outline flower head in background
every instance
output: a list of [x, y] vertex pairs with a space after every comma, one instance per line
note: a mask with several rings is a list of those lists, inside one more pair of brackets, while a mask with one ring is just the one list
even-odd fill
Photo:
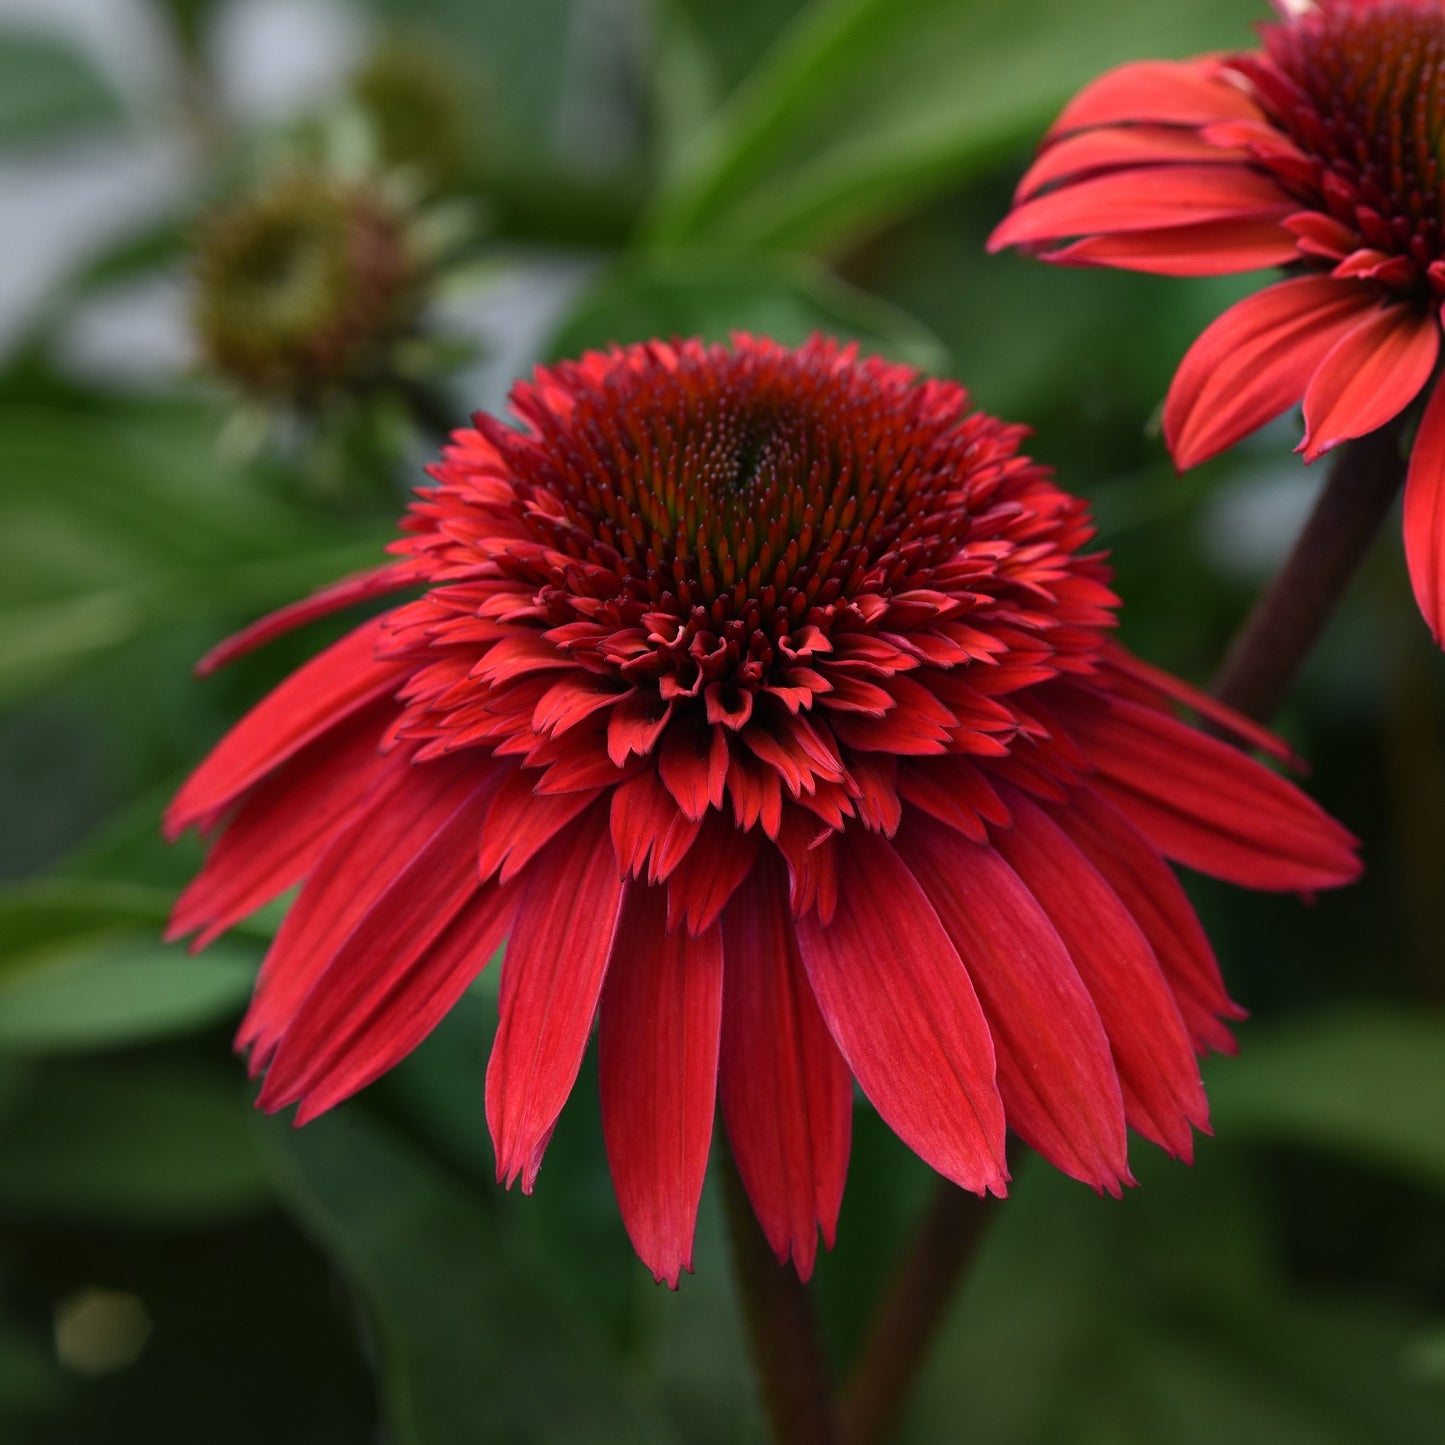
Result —
[[242, 391], [263, 398], [312, 405], [330, 393], [373, 385], [387, 374], [392, 347], [417, 326], [423, 298], [423, 267], [406, 217], [376, 185], [305, 168], [285, 172], [208, 216], [198, 232], [193, 264], [195, 275], [194, 321], [199, 343], [211, 367]]
[[990, 247], [1023, 246], [1063, 264], [1111, 266], [1170, 275], [1215, 275], [1284, 265], [1291, 275], [1232, 306], [1197, 339], [1174, 377], [1164, 411], [1165, 437], [1180, 468], [1201, 463], [1303, 400], [1306, 461], [1394, 420], [1419, 397], [1429, 396], [1412, 450], [1405, 497], [1405, 549], [1417, 601], [1437, 640], [1445, 641], [1445, 389], [1434, 386], [1445, 285], [1445, 11], [1439, 0], [1279, 0], [1280, 20], [1263, 26], [1259, 50], [1174, 62], [1138, 62], [1108, 73], [1081, 92], [1056, 121]]
[[911, 1149], [966, 1190], [1005, 1192], [1007, 1127], [1070, 1175], [1115, 1194], [1130, 1179], [1125, 1126], [1184, 1158], [1207, 1116], [1195, 1052], [1230, 1047], [1231, 1005], [1204, 936], [1166, 858], [1252, 888], [1309, 891], [1357, 874], [1351, 837], [1274, 771], [1176, 716], [1181, 701], [1259, 745], [1279, 745], [1112, 642], [1114, 598], [1083, 506], [1017, 450], [1023, 431], [969, 410], [965, 391], [818, 339], [798, 350], [739, 336], [731, 348], [691, 343], [637, 345], [543, 370], [512, 394], [518, 428], [483, 415], [454, 439], [406, 518], [394, 561], [262, 621], [211, 655], [211, 666], [334, 608], [410, 588], [420, 592], [353, 631], [291, 676], [220, 742], [171, 805], [168, 828], [221, 829], [204, 869], [178, 902], [172, 930], [205, 942], [296, 883], [302, 888], [265, 962], [239, 1040], [266, 1078], [260, 1103], [314, 1117], [373, 1080], [419, 1044], [507, 940], [485, 1103], [501, 1179], [530, 1191], [596, 1022], [604, 1135], [622, 1216], [638, 1253], [661, 1280], [688, 1268], [716, 1101], [749, 1197], [774, 1250], [806, 1276], [836, 1224], [848, 1158], [853, 1079]]

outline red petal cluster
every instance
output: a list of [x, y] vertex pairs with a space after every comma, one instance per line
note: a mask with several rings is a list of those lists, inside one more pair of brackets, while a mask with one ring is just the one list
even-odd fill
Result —
[[1445, 399], [1432, 382], [1438, 361], [1445, 286], [1445, 164], [1439, 148], [1445, 121], [1445, 9], [1438, 0], [1320, 0], [1308, 5], [1281, 5], [1282, 21], [1263, 26], [1261, 50], [1185, 61], [1136, 63], [1104, 75], [1066, 106], [1017, 191], [1015, 208], [995, 232], [990, 247], [1023, 246], [1061, 264], [1110, 266], [1173, 275], [1213, 275], [1286, 265], [1293, 276], [1239, 302], [1201, 334], [1175, 375], [1163, 415], [1166, 439], [1179, 467], [1202, 463], [1287, 409], [1303, 401], [1306, 461], [1391, 421], [1424, 394], [1429, 397], [1413, 448], [1406, 497], [1405, 546], [1417, 600], [1437, 639], [1445, 643]]
[[965, 391], [818, 339], [798, 351], [740, 336], [732, 348], [653, 343], [546, 369], [513, 394], [519, 428], [485, 417], [455, 438], [405, 522], [396, 562], [265, 620], [213, 655], [212, 664], [334, 608], [410, 587], [423, 592], [366, 623], [295, 673], [222, 740], [172, 804], [169, 829], [224, 827], [204, 869], [178, 902], [172, 932], [208, 939], [297, 882], [302, 888], [266, 960], [239, 1041], [266, 1079], [260, 1102], [311, 1118], [380, 1075], [423, 1039], [507, 939], [486, 1103], [501, 1178], [530, 1190], [596, 1021], [605, 1138], [623, 1219], [643, 1261], [674, 1285], [689, 1260], [717, 1098], [744, 1184], [771, 1243], [805, 1275], [836, 1224], [847, 1160], [854, 1079], [909, 1147], [963, 1188], [1004, 1193], [1006, 1126], [1076, 1178], [1113, 1193], [1129, 1180], [1125, 1125], [1185, 1158], [1207, 1115], [1194, 1054], [1230, 1045], [1231, 1005], [1205, 938], [1165, 858], [1256, 888], [1311, 890], [1349, 880], [1358, 871], [1351, 838], [1273, 771], [1176, 717], [1180, 702], [1279, 752], [1278, 744], [1110, 642], [1113, 600], [1083, 507], [1017, 450], [1022, 431], [968, 410]]

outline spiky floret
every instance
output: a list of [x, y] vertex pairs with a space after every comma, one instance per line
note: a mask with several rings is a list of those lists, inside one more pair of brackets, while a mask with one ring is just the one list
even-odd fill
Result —
[[1140, 62], [1106, 74], [1073, 99], [1051, 129], [990, 248], [1020, 245], [1062, 264], [1111, 266], [1176, 275], [1212, 275], [1280, 265], [1292, 276], [1234, 305], [1198, 338], [1176, 373], [1164, 410], [1165, 439], [1181, 468], [1203, 462], [1302, 400], [1307, 462], [1350, 439], [1376, 431], [1427, 398], [1411, 456], [1405, 508], [1405, 547], [1417, 600], [1438, 640], [1445, 637], [1445, 392], [1432, 383], [1440, 354], [1445, 254], [1445, 9], [1437, 0], [1316, 0], [1279, 6], [1281, 20], [1261, 27], [1262, 49], [1176, 62]]
[[501, 1178], [530, 1190], [596, 1019], [604, 1130], [623, 1217], [642, 1258], [673, 1284], [688, 1261], [717, 1097], [745, 1186], [774, 1248], [806, 1274], [839, 1212], [855, 1078], [900, 1138], [964, 1188], [1004, 1192], [1006, 1123], [1065, 1171], [1104, 1191], [1129, 1183], [1125, 1125], [1186, 1158], [1207, 1116], [1194, 1050], [1229, 1047], [1233, 1004], [1166, 856], [1252, 887], [1318, 889], [1354, 876], [1353, 840], [1279, 776], [1173, 716], [1180, 701], [1283, 757], [1279, 744], [1110, 641], [1115, 601], [1083, 507], [1018, 451], [1022, 430], [969, 411], [965, 391], [818, 339], [796, 351], [742, 335], [729, 347], [653, 342], [546, 369], [514, 392], [515, 428], [485, 417], [457, 434], [405, 520], [395, 562], [282, 611], [217, 650], [208, 667], [344, 604], [420, 588], [294, 673], [221, 742], [171, 805], [169, 829], [226, 827], [176, 911], [171, 931], [209, 938], [298, 881], [302, 890], [265, 962], [239, 1040], [266, 1078], [260, 1102], [310, 1118], [366, 1084], [415, 1047], [508, 939], [486, 1102]]

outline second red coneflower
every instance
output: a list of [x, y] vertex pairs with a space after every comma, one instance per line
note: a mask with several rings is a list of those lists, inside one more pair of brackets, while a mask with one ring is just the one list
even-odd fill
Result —
[[1405, 498], [1404, 544], [1417, 601], [1437, 640], [1445, 642], [1445, 389], [1431, 383], [1438, 362], [1445, 283], [1445, 6], [1436, 0], [1276, 0], [1282, 20], [1262, 27], [1260, 51], [1126, 65], [1085, 88], [1058, 118], [990, 247], [1026, 246], [1051, 261], [1199, 277], [1285, 265], [1292, 275], [1234, 305], [1199, 337], [1176, 373], [1163, 414], [1166, 438], [1178, 466], [1192, 468], [1302, 400], [1307, 461], [1391, 421], [1424, 394], [1429, 396], [1412, 449]]
[[176, 910], [172, 931], [208, 940], [291, 885], [302, 889], [264, 964], [239, 1040], [266, 1078], [260, 1102], [311, 1118], [367, 1084], [419, 1044], [507, 939], [486, 1103], [501, 1179], [531, 1189], [596, 1022], [605, 1139], [623, 1220], [642, 1260], [670, 1284], [688, 1267], [717, 1100], [743, 1182], [770, 1243], [806, 1277], [837, 1220], [848, 1156], [854, 1078], [896, 1134], [940, 1173], [970, 1191], [1004, 1193], [1008, 1127], [1068, 1174], [1115, 1194], [1129, 1179], [1125, 1126], [1185, 1158], [1207, 1115], [1195, 1051], [1229, 1047], [1234, 1006], [1167, 858], [1249, 887], [1311, 891], [1355, 876], [1353, 840], [1285, 780], [1174, 715], [1180, 700], [1265, 747], [1270, 740], [1110, 642], [1114, 603], [1084, 508], [1017, 450], [1022, 431], [968, 410], [965, 391], [820, 340], [796, 351], [744, 337], [731, 348], [651, 343], [544, 370], [512, 396], [520, 429], [484, 416], [458, 434], [406, 520], [396, 562], [262, 622], [212, 657], [214, 663], [344, 604], [412, 587], [421, 593], [355, 630], [286, 680], [221, 742], [172, 804], [168, 828], [224, 829]]

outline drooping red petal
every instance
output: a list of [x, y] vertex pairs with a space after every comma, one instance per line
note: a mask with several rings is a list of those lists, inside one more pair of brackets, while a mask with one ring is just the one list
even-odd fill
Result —
[[1321, 276], [1306, 276], [1282, 281], [1242, 299], [1213, 322], [1192, 345], [1174, 376], [1164, 409], [1164, 434], [1176, 464], [1184, 470], [1204, 462], [1299, 401], [1322, 358], [1375, 304], [1367, 288]]
[[774, 859], [762, 859], [740, 887], [723, 916], [725, 985], [721, 1040], [720, 1088], [723, 1116], [738, 1171], [768, 1241], [783, 1264], [790, 1256], [804, 1281], [813, 1273], [819, 1228], [827, 1246], [832, 1247], [849, 1157], [852, 1107], [852, 1077], [823, 1020], [806, 975], [791, 922], [786, 883]]
[[1229, 220], [1283, 219], [1298, 206], [1271, 178], [1240, 165], [1189, 165], [1155, 167], [1141, 174], [1131, 171], [1106, 174], [1066, 184], [1015, 207], [988, 239], [990, 253], [1012, 246], [1055, 242], [1071, 237], [1114, 234]]
[[695, 938], [682, 929], [667, 933], [664, 890], [629, 882], [618, 923], [599, 1013], [598, 1061], [603, 1129], [611, 1173], [623, 1220], [638, 1255], [659, 1280], [676, 1289], [682, 1269], [692, 1270], [692, 1244], [712, 1131], [717, 1082], [723, 979], [723, 948], [720, 928], [714, 927]]
[[[1247, 151], [1214, 145], [1196, 130], [1168, 127], [1134, 125], [1080, 131], [1044, 146], [1015, 190], [1015, 203], [1026, 202], [1048, 186], [1094, 172], [1127, 169], [1131, 171], [1177, 163], [1236, 163], [1247, 158]], [[1141, 184], [1148, 184], [1148, 175], [1141, 177]]]
[[1221, 77], [1218, 61], [1206, 59], [1178, 61], [1140, 61], [1113, 69], [1084, 88], [1069, 102], [1048, 133], [1053, 138], [1081, 128], [1121, 123], [1136, 124], [1204, 125], [1223, 119], [1259, 119], [1260, 111], [1242, 88]]
[[364, 799], [370, 787], [391, 764], [379, 747], [390, 713], [384, 706], [374, 705], [354, 715], [322, 739], [316, 740], [252, 789], [211, 850], [203, 868], [176, 902], [165, 937], [170, 941], [197, 932], [191, 951], [199, 950], [238, 921], [301, 881], [311, 870], [337, 831]]
[[837, 1045], [863, 1090], [895, 1133], [937, 1171], [972, 1192], [1004, 1195], [1008, 1176], [1004, 1153], [1005, 1118], [995, 1079], [995, 1058], [989, 1029], [966, 971], [929, 900], [890, 842], [859, 832], [839, 847], [837, 908], [827, 925], [810, 911], [794, 922], [800, 950], [818, 1005]]
[[1445, 389], [1437, 385], [1433, 390], [1412, 448], [1404, 500], [1404, 543], [1410, 577], [1419, 607], [1437, 642], [1445, 646]]
[[426, 837], [414, 851], [393, 854], [385, 885], [366, 903], [288, 1020], [270, 1063], [260, 1101], [269, 1111], [299, 1099], [309, 1083], [332, 1063], [348, 1029], [360, 1027], [385, 990], [410, 968], [478, 890], [472, 845], [490, 801], [490, 770], [472, 771], [471, 779], [459, 774], [456, 785], [445, 788], [426, 817]]
[[1090, 791], [1082, 791], [1051, 811], [1055, 821], [1111, 887], [1147, 939], [1170, 986], [1197, 1051], [1234, 1052], [1233, 1038], [1221, 1020], [1245, 1018], [1245, 1012], [1228, 997], [1215, 957], [1199, 919], [1172, 870], [1155, 849], [1109, 804]]
[[1064, 833], [1036, 804], [1020, 793], [1009, 797], [1016, 826], [994, 839], [1000, 853], [1027, 886], [1059, 932], [1097, 1008], [1112, 1049], [1123, 1094], [1125, 1114], [1131, 1127], [1176, 1155], [1188, 1159], [1192, 1154], [1192, 1126], [1207, 1129], [1208, 1110], [1194, 1050], [1175, 1000], [1146, 939], [1119, 898]]
[[546, 1144], [577, 1075], [600, 995], [621, 907], [622, 880], [608, 833], [606, 809], [599, 805], [557, 836], [531, 864], [519, 896], [516, 922], [502, 970], [499, 1026], [487, 1072], [486, 1111], [497, 1157], [497, 1178], [509, 1186], [521, 1175], [523, 1192], [531, 1193]]
[[1100, 1190], [1118, 1194], [1120, 1183], [1129, 1181], [1123, 1098], [1108, 1039], [1094, 1003], [1054, 925], [1021, 880], [990, 844], [972, 842], [936, 820], [914, 813], [905, 823], [898, 840], [899, 852], [929, 898], [969, 973], [990, 1026], [998, 1063], [998, 1081], [1010, 1128], [1058, 1168]]
[[1165, 855], [1196, 870], [1255, 889], [1312, 891], [1352, 881], [1360, 871], [1353, 837], [1289, 782], [1229, 745], [1194, 730], [1174, 718], [1129, 700], [1082, 693], [1070, 700], [1065, 722], [1098, 771], [1090, 784], [1119, 808], [1135, 827]]
[[1169, 276], [1219, 276], [1285, 265], [1298, 258], [1295, 238], [1274, 219], [1259, 221], [1228, 219], [1105, 235], [1088, 236], [1042, 255], [1043, 259], [1057, 264], [1108, 267]]
[[495, 782], [495, 770], [470, 758], [415, 765], [395, 753], [361, 808], [334, 837], [306, 881], [263, 961], [254, 998], [237, 1035], [237, 1048], [250, 1048], [253, 1075], [266, 1065], [305, 996], [352, 932], [412, 860], [425, 852], [457, 808], [490, 791]]
[[1342, 442], [1372, 432], [1393, 418], [1414, 400], [1433, 372], [1440, 348], [1440, 325], [1432, 310], [1422, 313], [1409, 305], [1393, 305], [1372, 312], [1335, 343], [1312, 376], [1304, 396], [1305, 437], [1298, 448], [1310, 462]]
[[416, 585], [419, 579], [414, 565], [392, 562], [379, 567], [345, 577], [300, 600], [262, 617], [210, 650], [196, 663], [195, 671], [198, 676], [206, 676], [278, 638], [308, 623], [348, 607]]
[[215, 816], [248, 788], [296, 754], [302, 747], [378, 698], [395, 691], [410, 668], [405, 663], [377, 661], [375, 654], [381, 626], [379, 619], [363, 625], [291, 674], [228, 732], [186, 782], [165, 813], [166, 836], [174, 838], [187, 828]]

